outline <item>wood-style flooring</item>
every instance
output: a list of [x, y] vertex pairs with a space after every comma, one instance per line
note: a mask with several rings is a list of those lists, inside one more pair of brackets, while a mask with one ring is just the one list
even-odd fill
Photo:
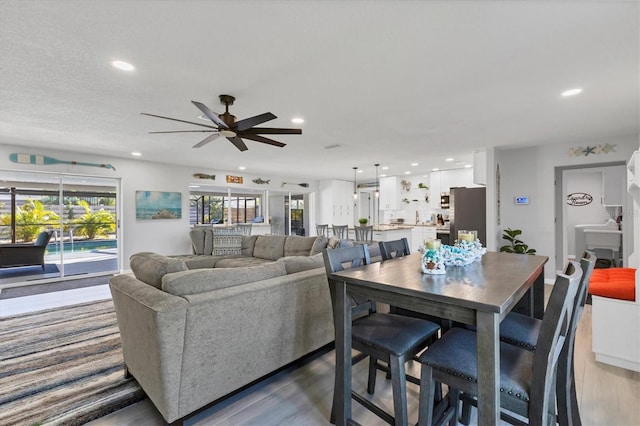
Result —
[[[332, 350], [299, 367], [283, 371], [260, 383], [245, 390], [186, 420], [184, 425], [217, 425], [240, 426], [249, 425], [272, 426], [279, 425], [304, 426], [329, 425], [334, 373], [334, 351]], [[640, 425], [640, 373], [596, 362], [591, 349], [591, 305], [586, 305], [578, 330], [575, 355], [577, 391], [583, 425], [606, 426]], [[162, 418], [149, 400], [145, 400], [89, 423], [89, 426], [164, 425]], [[379, 372], [375, 395], [371, 399], [392, 413], [392, 395], [390, 381], [385, 380], [383, 373]], [[363, 425], [381, 425], [386, 424], [354, 401], [353, 406], [354, 419]], [[408, 383], [409, 424], [417, 423], [418, 395], [418, 386]], [[366, 396], [366, 362], [361, 362], [353, 370], [354, 388]], [[24, 311], [29, 303], [28, 298], [10, 299], [12, 311]], [[77, 304], [86, 301], [81, 292], [66, 293], [65, 304], [78, 297]], [[413, 361], [407, 364], [408, 372], [418, 376], [420, 367]], [[477, 424], [477, 414], [474, 408], [472, 424]], [[31, 301], [39, 302], [38, 298]]]

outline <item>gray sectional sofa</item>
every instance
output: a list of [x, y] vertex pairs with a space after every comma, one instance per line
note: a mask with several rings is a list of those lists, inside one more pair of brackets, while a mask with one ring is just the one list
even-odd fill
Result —
[[[111, 277], [110, 285], [121, 335], [125, 367], [136, 379], [167, 422], [176, 422], [214, 401], [334, 341], [331, 301], [321, 253], [327, 244], [326, 238], [286, 236], [257, 236], [221, 239], [216, 247], [215, 241], [205, 241], [209, 231], [192, 232], [193, 254], [171, 258], [150, 252], [134, 254], [130, 262], [133, 273]], [[227, 250], [225, 255], [216, 254], [216, 250]]]

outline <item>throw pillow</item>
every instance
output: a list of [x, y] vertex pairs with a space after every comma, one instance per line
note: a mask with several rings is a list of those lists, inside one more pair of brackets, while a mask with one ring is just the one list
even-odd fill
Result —
[[332, 236], [333, 237], [330, 237], [327, 243], [327, 248], [329, 248], [333, 249], [337, 247], [340, 242], [340, 239], [337, 238]]
[[243, 235], [234, 231], [224, 230], [214, 230], [212, 241], [212, 256], [235, 255], [242, 253], [242, 243]]
[[189, 235], [192, 245], [192, 250], [194, 254], [199, 255], [204, 254], [205, 238], [205, 230], [200, 227], [195, 227], [190, 230]]
[[270, 260], [276, 260], [284, 256], [284, 247], [286, 236], [270, 235], [259, 235], [254, 247], [253, 257]]
[[286, 270], [283, 263], [274, 262], [258, 266], [237, 268], [220, 268], [193, 270], [173, 273], [165, 275], [162, 279], [162, 289], [167, 292], [175, 295], [182, 296], [195, 294], [263, 280], [286, 275]]
[[156, 253], [148, 252], [141, 252], [130, 256], [130, 265], [135, 277], [139, 280], [157, 288], [161, 288], [163, 276], [169, 273], [188, 270], [183, 260], [164, 256]]
[[253, 256], [253, 253], [256, 241], [258, 236], [254, 235], [255, 236], [246, 236], [242, 239], [241, 250], [241, 254], [245, 256]]
[[312, 256], [322, 252], [322, 250], [326, 248], [328, 243], [328, 241], [327, 237], [323, 236], [318, 236], [315, 241], [312, 247], [310, 254]]
[[285, 267], [287, 274], [291, 274], [307, 270], [313, 269], [320, 268], [324, 267], [324, 262], [322, 253], [311, 256], [287, 256], [279, 259], [278, 262], [283, 263]]

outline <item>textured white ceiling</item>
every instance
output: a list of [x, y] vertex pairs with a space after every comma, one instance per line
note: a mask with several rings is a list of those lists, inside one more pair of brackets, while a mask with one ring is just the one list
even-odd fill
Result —
[[[516, 1], [420, 1], [166, 1], [114, 0], [72, 1], [4, 1], [0, 2], [0, 143], [64, 149], [103, 155], [129, 158], [132, 150], [144, 153], [141, 159], [225, 170], [246, 166], [248, 173], [352, 179], [354, 165], [366, 170], [362, 178], [374, 176], [374, 162], [390, 166], [388, 174], [423, 173], [434, 167], [446, 168], [445, 156], [470, 162], [472, 150], [493, 146], [583, 141], [639, 133], [639, 3], [634, 1]], [[196, 150], [190, 147], [205, 136], [201, 134], [148, 135], [148, 131], [196, 129], [188, 125], [142, 116], [140, 111], [198, 122], [199, 112], [189, 101], [199, 100], [218, 112], [224, 111], [217, 97], [225, 92], [238, 98], [230, 111], [240, 119], [270, 111], [279, 117], [263, 126], [292, 128], [291, 117], [304, 116], [303, 136], [274, 136], [289, 145], [281, 149], [246, 140], [249, 150], [242, 153], [223, 138]], [[109, 66], [114, 58], [134, 63], [136, 71], [128, 74]], [[577, 86], [585, 89], [579, 97], [561, 98], [561, 91]], [[323, 146], [341, 144], [342, 148], [327, 150]]]

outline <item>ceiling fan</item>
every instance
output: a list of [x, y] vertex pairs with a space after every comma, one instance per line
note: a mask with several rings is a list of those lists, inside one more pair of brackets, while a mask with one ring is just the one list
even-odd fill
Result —
[[229, 113], [229, 105], [233, 105], [235, 97], [228, 95], [219, 95], [221, 103], [225, 105], [225, 112], [219, 115], [212, 111], [205, 105], [196, 101], [191, 101], [201, 112], [215, 124], [215, 126], [146, 113], [140, 114], [199, 126], [208, 128], [209, 130], [158, 131], [148, 133], [179, 133], [196, 132], [213, 133], [193, 146], [193, 148], [199, 148], [216, 139], [221, 136], [225, 137], [237, 147], [241, 151], [245, 151], [248, 149], [242, 138], [268, 144], [279, 147], [283, 147], [287, 144], [259, 135], [262, 134], [302, 134], [301, 129], [272, 128], [260, 127], [252, 127], [277, 118], [275, 115], [269, 112], [241, 120], [237, 122], [235, 116]]

